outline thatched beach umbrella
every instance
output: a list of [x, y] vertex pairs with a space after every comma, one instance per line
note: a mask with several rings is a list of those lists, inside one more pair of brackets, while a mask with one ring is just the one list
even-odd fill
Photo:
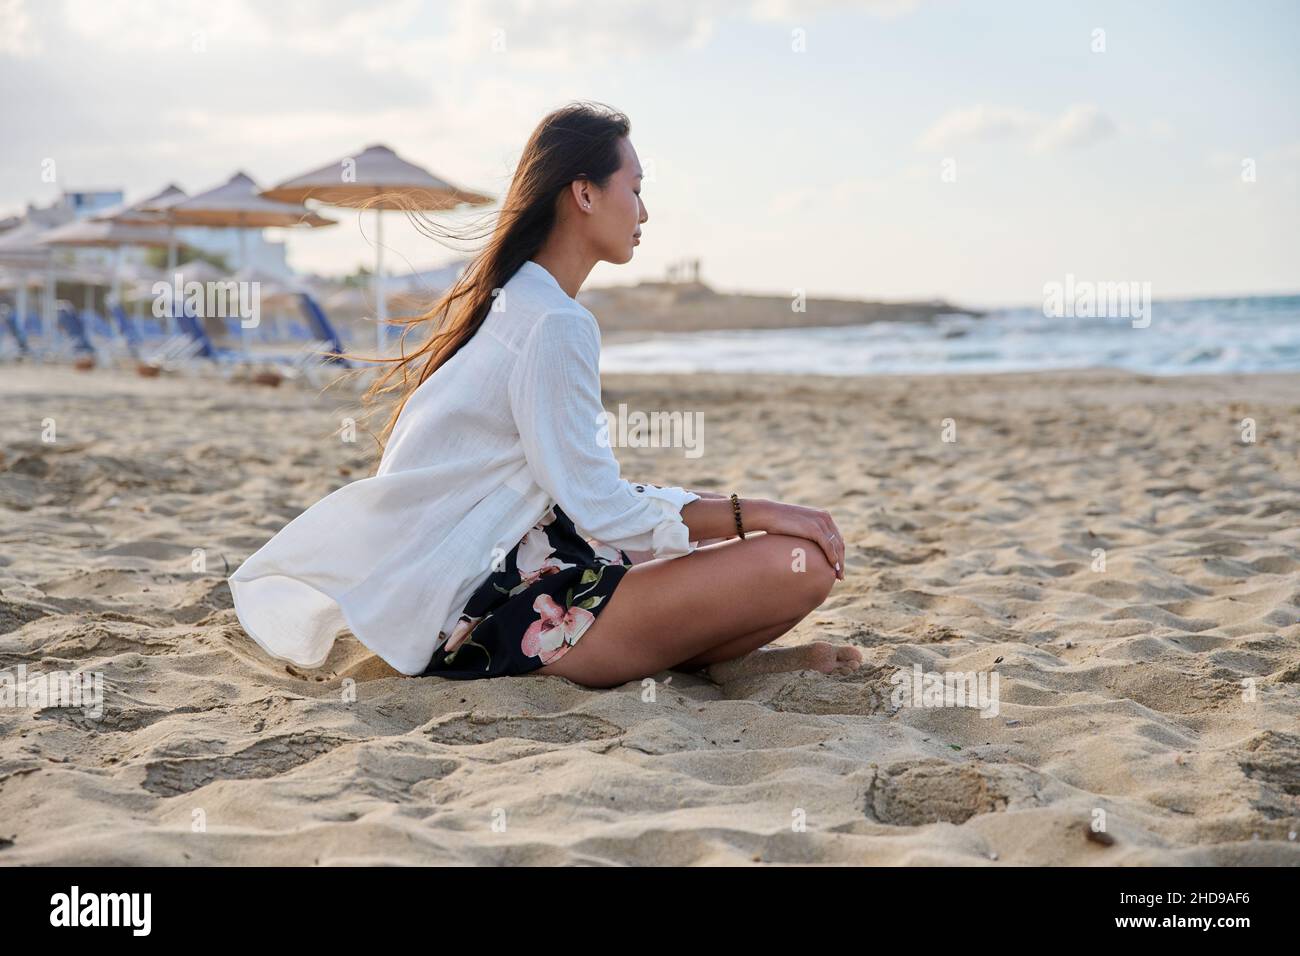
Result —
[[169, 238], [167, 263], [169, 271], [175, 268], [178, 252], [174, 226], [168, 223], [166, 209], [187, 197], [186, 192], [174, 184], [170, 184], [156, 194], [132, 203], [125, 203], [111, 208], [91, 217], [95, 221], [111, 221], [133, 225], [159, 225], [167, 229]]
[[29, 217], [17, 226], [0, 235], [0, 264], [14, 268], [19, 277], [16, 283], [16, 301], [21, 323], [26, 317], [28, 280], [27, 273], [37, 271], [43, 274], [44, 297], [40, 315], [40, 324], [43, 340], [49, 342], [54, 330], [56, 282], [53, 247], [40, 245], [37, 241], [51, 227], [32, 221]]
[[269, 199], [301, 203], [310, 199], [327, 205], [356, 208], [374, 208], [376, 212], [376, 265], [374, 277], [374, 294], [377, 314], [376, 330], [377, 347], [383, 352], [387, 306], [384, 284], [383, 244], [383, 211], [395, 209], [430, 211], [447, 211], [463, 206], [485, 205], [494, 201], [492, 197], [457, 187], [398, 155], [386, 145], [371, 145], [357, 155], [344, 158], [283, 182], [262, 194]]
[[170, 247], [173, 237], [168, 231], [155, 225], [136, 225], [121, 221], [88, 219], [75, 221], [49, 230], [40, 235], [36, 241], [39, 245], [55, 247], [89, 247], [112, 248], [116, 250], [111, 282], [111, 292], [114, 303], [120, 299], [120, 282], [121, 250], [128, 246], [163, 248]]
[[0, 234], [0, 262], [18, 266], [43, 266], [48, 259], [50, 250], [38, 244], [38, 239], [50, 230], [50, 226], [43, 226], [29, 220], [25, 220], [17, 226]]
[[262, 196], [256, 182], [245, 173], [239, 172], [221, 185], [202, 193], [169, 204], [162, 210], [168, 222], [177, 226], [196, 226], [214, 228], [232, 228], [241, 230], [240, 268], [248, 265], [244, 242], [245, 230], [267, 228], [322, 227], [336, 225], [335, 221], [324, 217], [295, 203], [275, 201]]
[[79, 247], [116, 247], [132, 245], [163, 248], [168, 245], [169, 237], [165, 230], [154, 226], [134, 225], [110, 221], [79, 220], [45, 231], [36, 240], [37, 244]]
[[162, 205], [161, 211], [170, 226], [195, 226], [213, 228], [231, 228], [239, 230], [240, 249], [239, 268], [247, 268], [246, 231], [250, 229], [308, 227], [314, 228], [335, 225], [335, 221], [324, 217], [298, 204], [267, 199], [261, 195], [259, 185], [245, 173], [239, 172], [219, 186], [196, 195]]
[[133, 203], [124, 203], [110, 208], [90, 217], [91, 221], [112, 221], [129, 224], [166, 224], [165, 209], [186, 198], [187, 194], [178, 186], [170, 183], [167, 187], [155, 194]]

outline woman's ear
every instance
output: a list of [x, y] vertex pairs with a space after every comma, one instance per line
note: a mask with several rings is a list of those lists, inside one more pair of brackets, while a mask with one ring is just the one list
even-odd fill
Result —
[[570, 185], [576, 202], [581, 211], [590, 212], [592, 207], [592, 199], [591, 195], [592, 191], [590, 181], [585, 179], [577, 179]]

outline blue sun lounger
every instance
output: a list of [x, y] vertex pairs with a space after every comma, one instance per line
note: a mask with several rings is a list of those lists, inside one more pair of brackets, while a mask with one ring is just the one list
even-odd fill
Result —
[[220, 359], [219, 350], [215, 347], [199, 319], [182, 305], [175, 310], [174, 315], [178, 328], [198, 345], [195, 356], [215, 361]]
[[110, 306], [110, 313], [120, 335], [126, 344], [129, 352], [132, 356], [138, 358], [141, 339], [139, 332], [135, 327], [120, 304]]
[[95, 349], [88, 338], [82, 318], [75, 310], [64, 304], [60, 304], [57, 308], [57, 319], [59, 328], [72, 342], [74, 354], [83, 355], [95, 355]]
[[3, 312], [4, 321], [3, 325], [13, 337], [17, 343], [19, 354], [25, 356], [30, 354], [28, 343], [17, 314], [11, 307], [5, 305], [0, 307]]
[[301, 310], [311, 329], [314, 338], [329, 345], [331, 352], [325, 360], [347, 367], [352, 366], [342, 355], [344, 348], [340, 337], [329, 321], [323, 309], [310, 294], [303, 292], [299, 296]]

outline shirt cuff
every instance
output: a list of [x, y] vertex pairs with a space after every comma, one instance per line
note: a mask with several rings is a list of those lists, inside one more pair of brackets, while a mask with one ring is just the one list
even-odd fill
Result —
[[681, 556], [694, 551], [698, 543], [689, 540], [689, 529], [682, 519], [681, 510], [687, 503], [699, 499], [699, 495], [677, 486], [662, 487], [642, 482], [630, 484], [634, 493], [656, 500], [663, 512], [663, 518], [652, 532], [652, 548], [655, 558]]

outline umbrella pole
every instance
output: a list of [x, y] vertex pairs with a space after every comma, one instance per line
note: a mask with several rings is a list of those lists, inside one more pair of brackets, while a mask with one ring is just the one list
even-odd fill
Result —
[[[168, 237], [167, 280], [169, 284], [173, 283], [177, 264], [177, 240], [174, 220], [169, 212], [168, 219]], [[173, 303], [173, 308], [169, 310], [164, 320], [167, 335], [176, 335], [179, 326], [175, 314], [175, 307]]]
[[108, 304], [111, 311], [111, 306], [120, 304], [121, 294], [121, 273], [123, 261], [124, 247], [120, 245], [115, 248], [111, 292], [111, 302]]
[[[247, 248], [247, 229], [240, 227], [238, 231], [239, 235], [239, 249], [240, 271], [247, 271], [249, 267]], [[245, 329], [241, 315], [237, 315], [236, 319], [239, 331], [240, 348], [245, 361], [251, 361], [251, 356], [247, 342]]]
[[25, 335], [27, 331], [28, 293], [28, 274], [22, 270], [18, 275], [18, 284], [16, 292], [16, 303], [18, 315], [19, 328]]
[[375, 295], [377, 300], [377, 321], [376, 342], [379, 355], [383, 355], [385, 351], [387, 307], [384, 284], [384, 275], [383, 254], [384, 250], [383, 233], [383, 209], [376, 207], [376, 268], [374, 280]]
[[45, 283], [45, 292], [42, 317], [42, 335], [48, 352], [52, 347], [55, 327], [56, 306], [55, 302], [56, 290], [56, 283], [53, 253], [52, 249], [47, 253]]

